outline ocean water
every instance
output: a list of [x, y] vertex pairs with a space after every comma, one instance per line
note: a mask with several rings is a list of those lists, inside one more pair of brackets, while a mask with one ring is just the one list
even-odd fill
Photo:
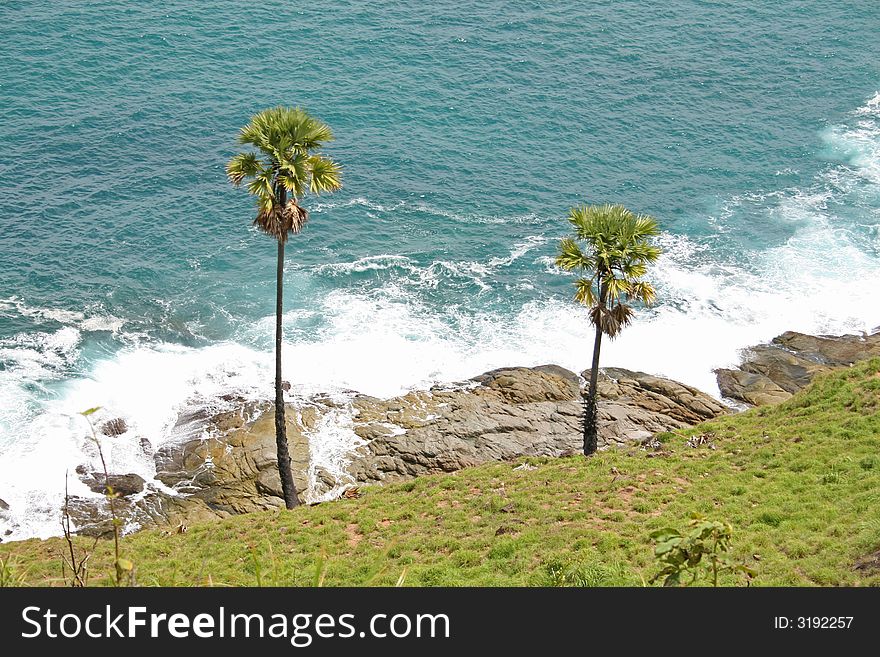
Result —
[[[112, 470], [153, 477], [152, 463], [138, 448], [141, 436], [158, 446], [177, 437], [172, 429], [179, 413], [194, 406], [223, 407], [222, 394], [271, 397], [274, 245], [250, 227], [251, 200], [225, 182], [223, 164], [236, 151], [235, 134], [253, 112], [278, 103], [301, 105], [333, 126], [337, 139], [327, 151], [344, 166], [344, 190], [307, 202], [313, 219], [287, 250], [285, 370], [296, 404], [318, 391], [388, 394], [467, 378], [493, 367], [553, 362], [580, 371], [589, 365], [591, 342], [585, 312], [571, 303], [572, 280], [552, 265], [567, 208], [580, 202], [619, 202], [659, 219], [664, 256], [652, 272], [659, 301], [603, 351], [602, 363], [671, 376], [717, 395], [712, 368], [737, 363], [738, 350], [789, 329], [816, 332], [870, 331], [880, 322], [880, 5], [873, 1], [752, 3], [687, 0], [568, 3], [484, 2], [472, 7], [457, 2], [263, 2], [257, 7], [213, 0], [140, 3], [7, 0], [0, 5], [0, 471], [0, 497], [12, 507], [0, 521], [5, 540], [57, 534], [66, 471], [95, 462], [81, 410], [101, 405], [97, 419], [123, 417], [130, 431], [105, 445]], [[313, 436], [314, 462], [338, 470], [355, 440], [344, 408]], [[71, 493], [87, 493], [71, 474]]]

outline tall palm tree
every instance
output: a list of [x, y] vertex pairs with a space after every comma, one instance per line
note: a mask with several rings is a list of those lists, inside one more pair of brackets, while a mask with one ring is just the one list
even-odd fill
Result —
[[660, 248], [651, 244], [649, 239], [659, 233], [656, 221], [648, 216], [635, 214], [621, 205], [580, 205], [570, 210], [568, 219], [574, 229], [574, 235], [561, 241], [556, 264], [564, 270], [581, 272], [581, 277], [575, 281], [575, 300], [588, 308], [590, 323], [596, 327], [588, 395], [584, 402], [584, 416], [583, 433], [585, 455], [591, 455], [597, 450], [598, 442], [597, 392], [599, 360], [602, 336], [607, 335], [611, 340], [632, 320], [633, 310], [627, 302], [636, 300], [648, 306], [655, 299], [655, 291], [652, 285], [641, 278], [647, 273], [647, 265], [656, 261], [661, 252]]
[[295, 507], [299, 502], [291, 470], [291, 461], [286, 433], [285, 412], [282, 384], [282, 316], [284, 249], [289, 236], [299, 233], [308, 219], [308, 211], [298, 203], [306, 193], [333, 192], [341, 187], [341, 170], [337, 164], [320, 153], [322, 146], [333, 139], [331, 128], [301, 109], [280, 106], [259, 112], [240, 131], [238, 142], [256, 149], [235, 155], [227, 164], [226, 171], [229, 180], [236, 188], [249, 179], [247, 189], [256, 199], [258, 211], [253, 223], [258, 229], [277, 240], [275, 355], [275, 421], [277, 458], [284, 502], [288, 509]]

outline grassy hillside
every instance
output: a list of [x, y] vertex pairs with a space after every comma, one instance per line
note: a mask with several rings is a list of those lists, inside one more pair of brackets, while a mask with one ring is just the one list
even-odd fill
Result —
[[[641, 585], [657, 571], [649, 533], [662, 527], [686, 528], [691, 511], [733, 524], [732, 553], [756, 570], [754, 585], [879, 585], [880, 571], [865, 562], [880, 546], [880, 360], [875, 359], [823, 378], [786, 403], [712, 421], [676, 434], [660, 435], [660, 449], [603, 452], [592, 458], [530, 459], [475, 468], [448, 475], [426, 477], [403, 484], [362, 489], [362, 497], [285, 512], [264, 512], [190, 528], [183, 535], [144, 530], [123, 540], [123, 555], [134, 561], [139, 585], [312, 585], [320, 579], [324, 585], [393, 585], [402, 577], [406, 585], [551, 585], [563, 581], [591, 585]], [[0, 555], [11, 562], [13, 572], [27, 584], [60, 585], [60, 539], [0, 545]], [[91, 584], [109, 584], [111, 544], [102, 540], [91, 559]], [[525, 462], [535, 469], [514, 469]]]

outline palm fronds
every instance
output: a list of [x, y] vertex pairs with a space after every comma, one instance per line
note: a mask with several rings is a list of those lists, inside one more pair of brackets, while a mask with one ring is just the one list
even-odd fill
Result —
[[579, 205], [570, 210], [568, 219], [574, 231], [574, 235], [561, 241], [555, 264], [564, 270], [580, 272], [585, 275], [575, 281], [575, 300], [589, 308], [590, 321], [612, 339], [633, 319], [633, 308], [626, 302], [637, 301], [649, 306], [655, 299], [655, 291], [652, 285], [643, 279], [647, 272], [647, 265], [657, 260], [662, 250], [649, 240], [660, 233], [655, 220], [647, 215], [635, 214], [621, 205]]
[[316, 194], [335, 191], [341, 187], [341, 167], [318, 151], [334, 138], [330, 127], [299, 108], [279, 106], [265, 110], [253, 116], [248, 124], [240, 130], [238, 141], [257, 150], [239, 153], [229, 160], [225, 171], [230, 182], [237, 187], [248, 181], [247, 189], [255, 198], [258, 210], [253, 224], [267, 234], [283, 242], [291, 235], [300, 232], [308, 219], [308, 211], [299, 204], [299, 199], [308, 192]]

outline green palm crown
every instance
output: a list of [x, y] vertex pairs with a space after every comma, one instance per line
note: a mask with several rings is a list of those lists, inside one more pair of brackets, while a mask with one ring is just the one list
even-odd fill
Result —
[[322, 155], [319, 150], [334, 137], [330, 128], [301, 109], [280, 106], [265, 110], [253, 116], [250, 122], [241, 129], [238, 140], [241, 144], [253, 146], [256, 150], [237, 154], [227, 163], [226, 172], [231, 183], [237, 187], [248, 179], [247, 190], [256, 197], [258, 212], [253, 224], [259, 229], [284, 243], [289, 235], [298, 233], [308, 219], [308, 213], [297, 201], [308, 191], [316, 194], [338, 190], [341, 186], [341, 169], [334, 161]]
[[580, 205], [571, 209], [568, 218], [574, 229], [574, 236], [562, 240], [556, 264], [564, 270], [581, 272], [583, 276], [576, 281], [575, 300], [589, 308], [591, 322], [612, 339], [631, 321], [633, 310], [628, 302], [636, 300], [650, 306], [655, 297], [654, 287], [642, 278], [646, 273], [647, 265], [657, 260], [661, 252], [660, 248], [651, 244], [650, 239], [660, 233], [656, 222], [651, 216], [635, 214], [621, 205]]

